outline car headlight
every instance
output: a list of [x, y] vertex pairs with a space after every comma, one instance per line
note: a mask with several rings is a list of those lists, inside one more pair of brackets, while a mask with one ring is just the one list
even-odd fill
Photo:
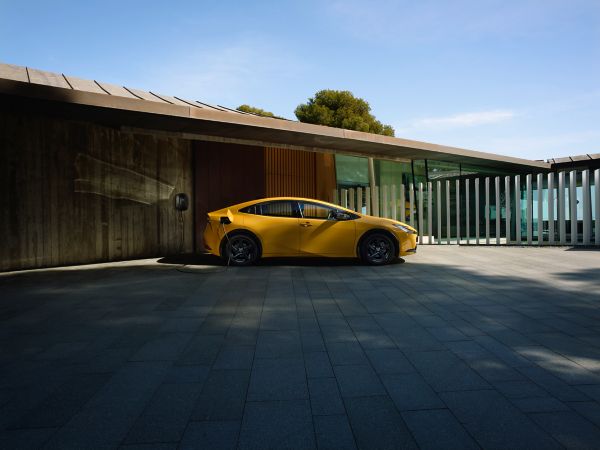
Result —
[[416, 234], [416, 231], [404, 225], [400, 224], [393, 224], [393, 228], [394, 227], [408, 234]]

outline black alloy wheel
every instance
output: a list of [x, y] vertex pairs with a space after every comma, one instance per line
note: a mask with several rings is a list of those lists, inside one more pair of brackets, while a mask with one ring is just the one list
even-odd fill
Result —
[[383, 233], [375, 233], [366, 237], [361, 244], [361, 256], [362, 260], [371, 265], [383, 265], [392, 262], [395, 258], [395, 247], [391, 238]]
[[240, 234], [229, 237], [226, 241], [224, 256], [231, 264], [242, 266], [250, 265], [256, 262], [259, 257], [259, 247], [255, 239], [247, 235], [241, 234]]

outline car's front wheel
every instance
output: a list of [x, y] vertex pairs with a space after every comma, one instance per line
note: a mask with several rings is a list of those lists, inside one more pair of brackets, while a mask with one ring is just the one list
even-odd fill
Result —
[[367, 263], [373, 265], [383, 265], [392, 262], [395, 258], [395, 245], [391, 238], [385, 234], [381, 233], [373, 233], [364, 238], [360, 247], [360, 255], [362, 260]]
[[223, 255], [223, 256], [230, 264], [244, 266], [253, 264], [260, 258], [260, 249], [256, 239], [246, 234], [237, 234], [226, 238]]

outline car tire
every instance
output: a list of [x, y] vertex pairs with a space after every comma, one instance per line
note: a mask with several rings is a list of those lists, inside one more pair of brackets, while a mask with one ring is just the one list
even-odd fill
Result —
[[245, 233], [237, 233], [230, 236], [225, 236], [222, 255], [223, 257], [229, 264], [239, 266], [247, 266], [256, 263], [260, 257], [260, 247], [255, 237]]
[[383, 233], [372, 233], [365, 237], [360, 244], [360, 252], [361, 260], [370, 265], [383, 265], [391, 263], [396, 257], [395, 245], [392, 239], [387, 235]]

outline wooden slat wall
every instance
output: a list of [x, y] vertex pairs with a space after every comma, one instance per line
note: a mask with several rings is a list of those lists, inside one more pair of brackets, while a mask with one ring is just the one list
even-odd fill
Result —
[[337, 186], [335, 164], [335, 158], [334, 154], [328, 153], [315, 153], [316, 163], [316, 198], [324, 201], [333, 202], [333, 193]]
[[196, 238], [196, 249], [199, 251], [203, 249], [202, 235], [206, 224], [206, 213], [239, 203], [265, 197], [265, 174], [264, 149], [260, 147], [212, 142], [193, 142], [196, 169], [195, 182], [195, 204], [196, 218], [195, 222]]
[[266, 197], [285, 196], [296, 196], [310, 198], [316, 198], [316, 153], [268, 147], [265, 150]]
[[[192, 196], [192, 154], [190, 141], [120, 133], [115, 129], [86, 122], [72, 121], [24, 113], [0, 111], [0, 258], [0, 270], [20, 269], [160, 256], [180, 252], [182, 231], [173, 203], [175, 193], [185, 192]], [[184, 213], [184, 234], [183, 251], [192, 251], [193, 204], [192, 209]], [[96, 180], [96, 193], [83, 192], [78, 187], [82, 177]], [[112, 198], [105, 194], [124, 189], [122, 198]], [[141, 184], [127, 181], [127, 173], [137, 180], [148, 180]], [[138, 194], [128, 195], [127, 188], [141, 190]], [[118, 180], [108, 167], [115, 167], [120, 175]], [[173, 186], [166, 191], [158, 191], [156, 186]], [[138, 201], [140, 194], [146, 202]], [[82, 163], [86, 170], [82, 175]]]

